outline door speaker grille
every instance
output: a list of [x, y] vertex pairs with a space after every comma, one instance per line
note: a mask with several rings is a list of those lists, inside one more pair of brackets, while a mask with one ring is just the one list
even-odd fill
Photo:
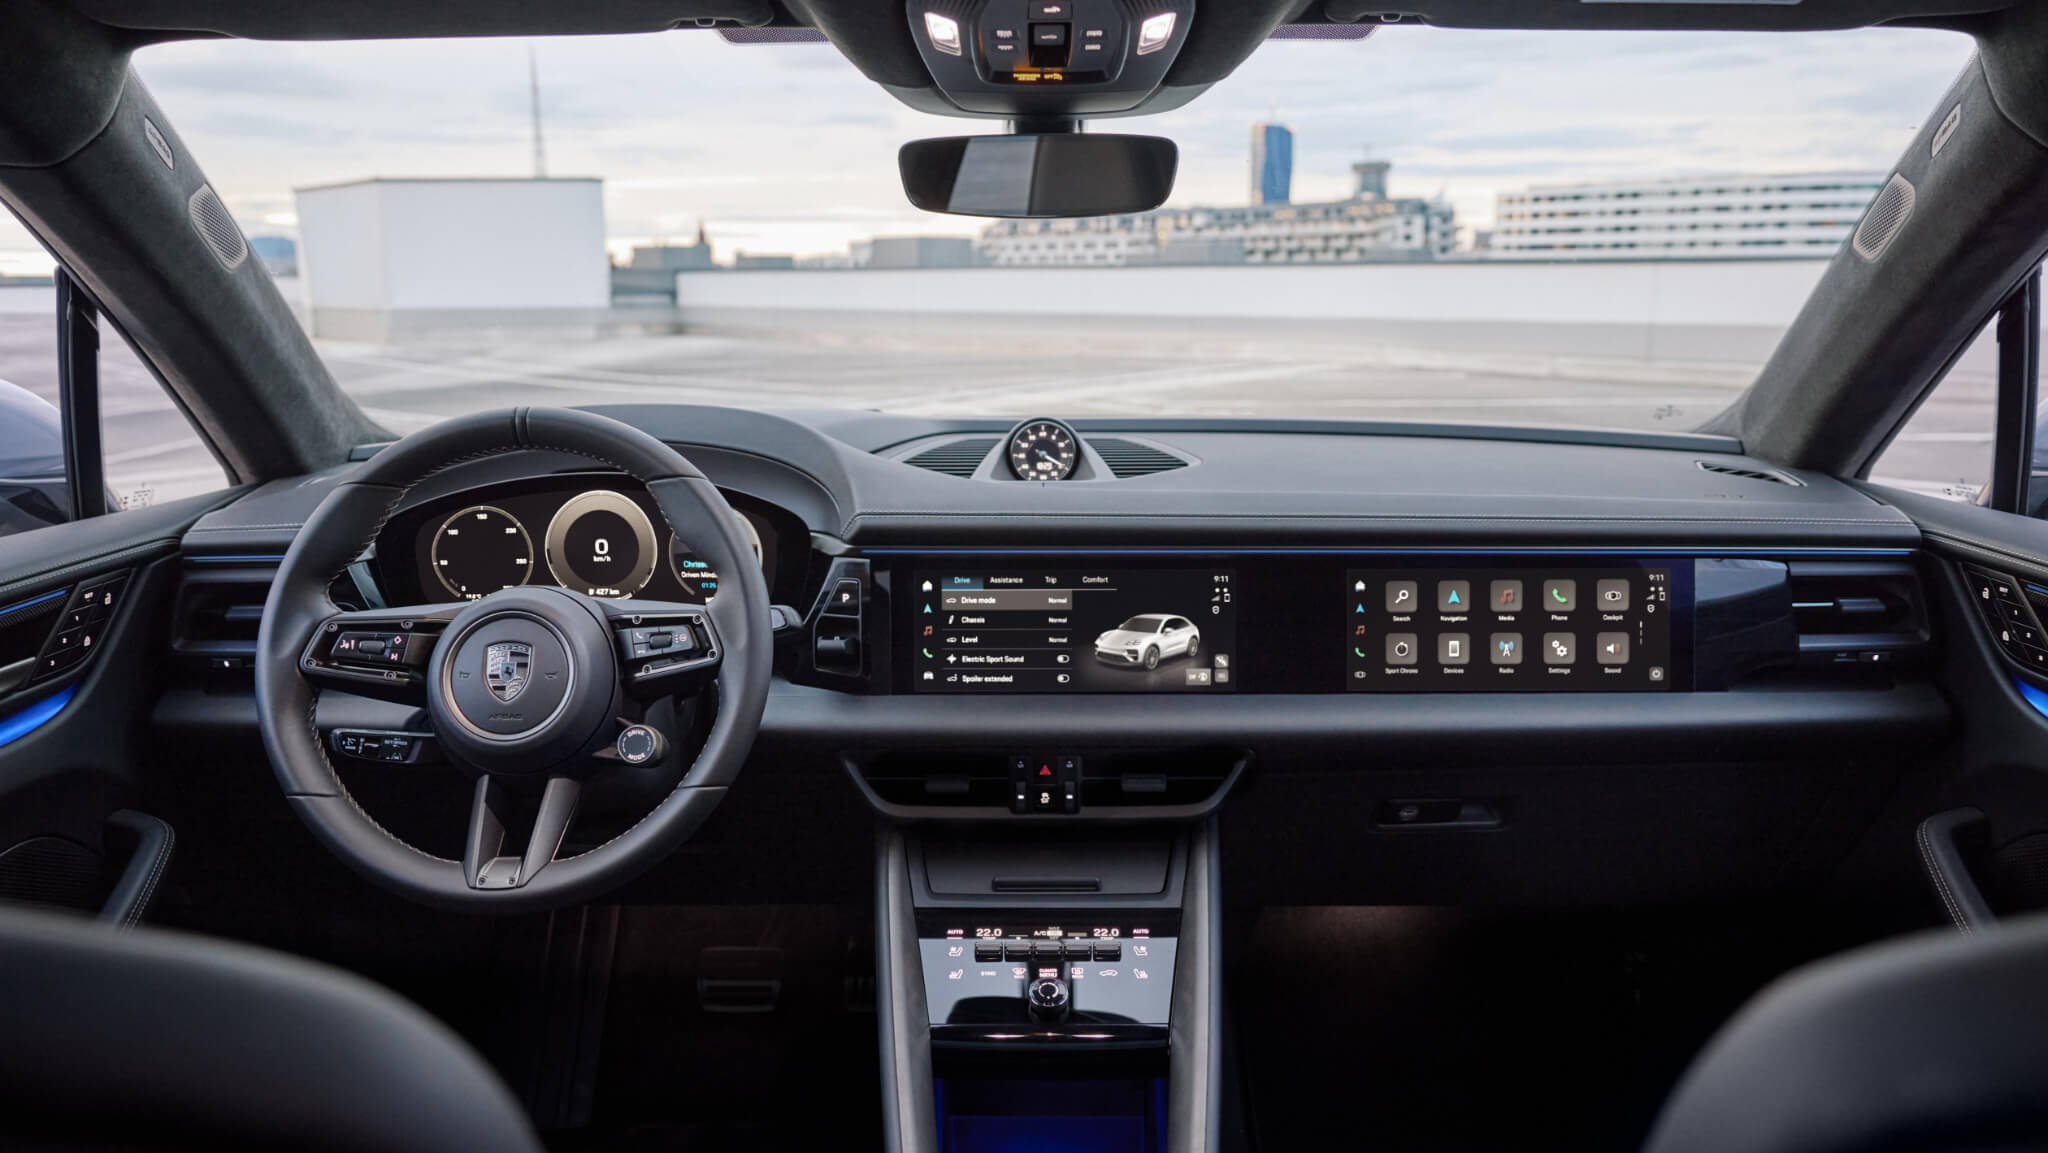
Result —
[[1882, 256], [1909, 218], [1915, 206], [1916, 190], [1903, 176], [1894, 173], [1875, 198], [1852, 236], [1852, 247], [1856, 254], [1867, 262], [1875, 262]]
[[224, 268], [231, 270], [238, 268], [248, 257], [247, 243], [231, 214], [210, 185], [203, 185], [188, 199], [188, 216], [198, 234]]

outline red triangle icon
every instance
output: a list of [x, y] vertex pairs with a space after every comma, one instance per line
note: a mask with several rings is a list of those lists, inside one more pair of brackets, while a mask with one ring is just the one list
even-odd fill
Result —
[[1052, 776], [1052, 770], [1047, 766], [1042, 765], [1039, 776]]

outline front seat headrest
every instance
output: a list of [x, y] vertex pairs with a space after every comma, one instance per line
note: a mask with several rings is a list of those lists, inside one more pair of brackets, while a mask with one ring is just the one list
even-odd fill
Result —
[[1715, 1037], [1679, 1083], [1652, 1131], [1644, 1153], [1871, 1153], [1878, 1150], [1944, 1151], [2042, 1147], [2048, 1140], [2048, 917], [2032, 917], [1966, 936], [1945, 931], [1863, 949], [1795, 971], [1758, 995]]
[[47, 914], [6, 911], [0, 919], [0, 1147], [33, 1144], [59, 1148], [345, 1150], [354, 1153], [540, 1153], [541, 1146], [515, 1098], [472, 1050], [438, 1021], [378, 986], [340, 971], [267, 951], [187, 935], [145, 930], [119, 934], [102, 925]]

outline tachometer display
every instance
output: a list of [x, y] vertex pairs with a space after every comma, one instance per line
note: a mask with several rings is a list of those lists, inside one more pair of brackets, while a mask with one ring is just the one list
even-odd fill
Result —
[[430, 562], [433, 573], [451, 595], [473, 601], [498, 590], [526, 584], [533, 570], [533, 546], [527, 531], [518, 519], [495, 506], [481, 505], [460, 510], [443, 522], [430, 543]]
[[552, 518], [546, 534], [545, 549], [549, 570], [562, 587], [593, 596], [614, 598], [636, 596], [652, 577], [658, 557], [654, 529], [648, 516], [637, 502], [613, 490], [595, 490], [582, 493], [565, 502]]

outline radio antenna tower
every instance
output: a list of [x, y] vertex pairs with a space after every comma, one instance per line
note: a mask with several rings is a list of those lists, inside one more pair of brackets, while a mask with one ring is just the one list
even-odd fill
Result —
[[530, 42], [528, 47], [532, 142], [533, 152], [533, 178], [540, 179], [546, 177], [546, 164], [536, 50]]

